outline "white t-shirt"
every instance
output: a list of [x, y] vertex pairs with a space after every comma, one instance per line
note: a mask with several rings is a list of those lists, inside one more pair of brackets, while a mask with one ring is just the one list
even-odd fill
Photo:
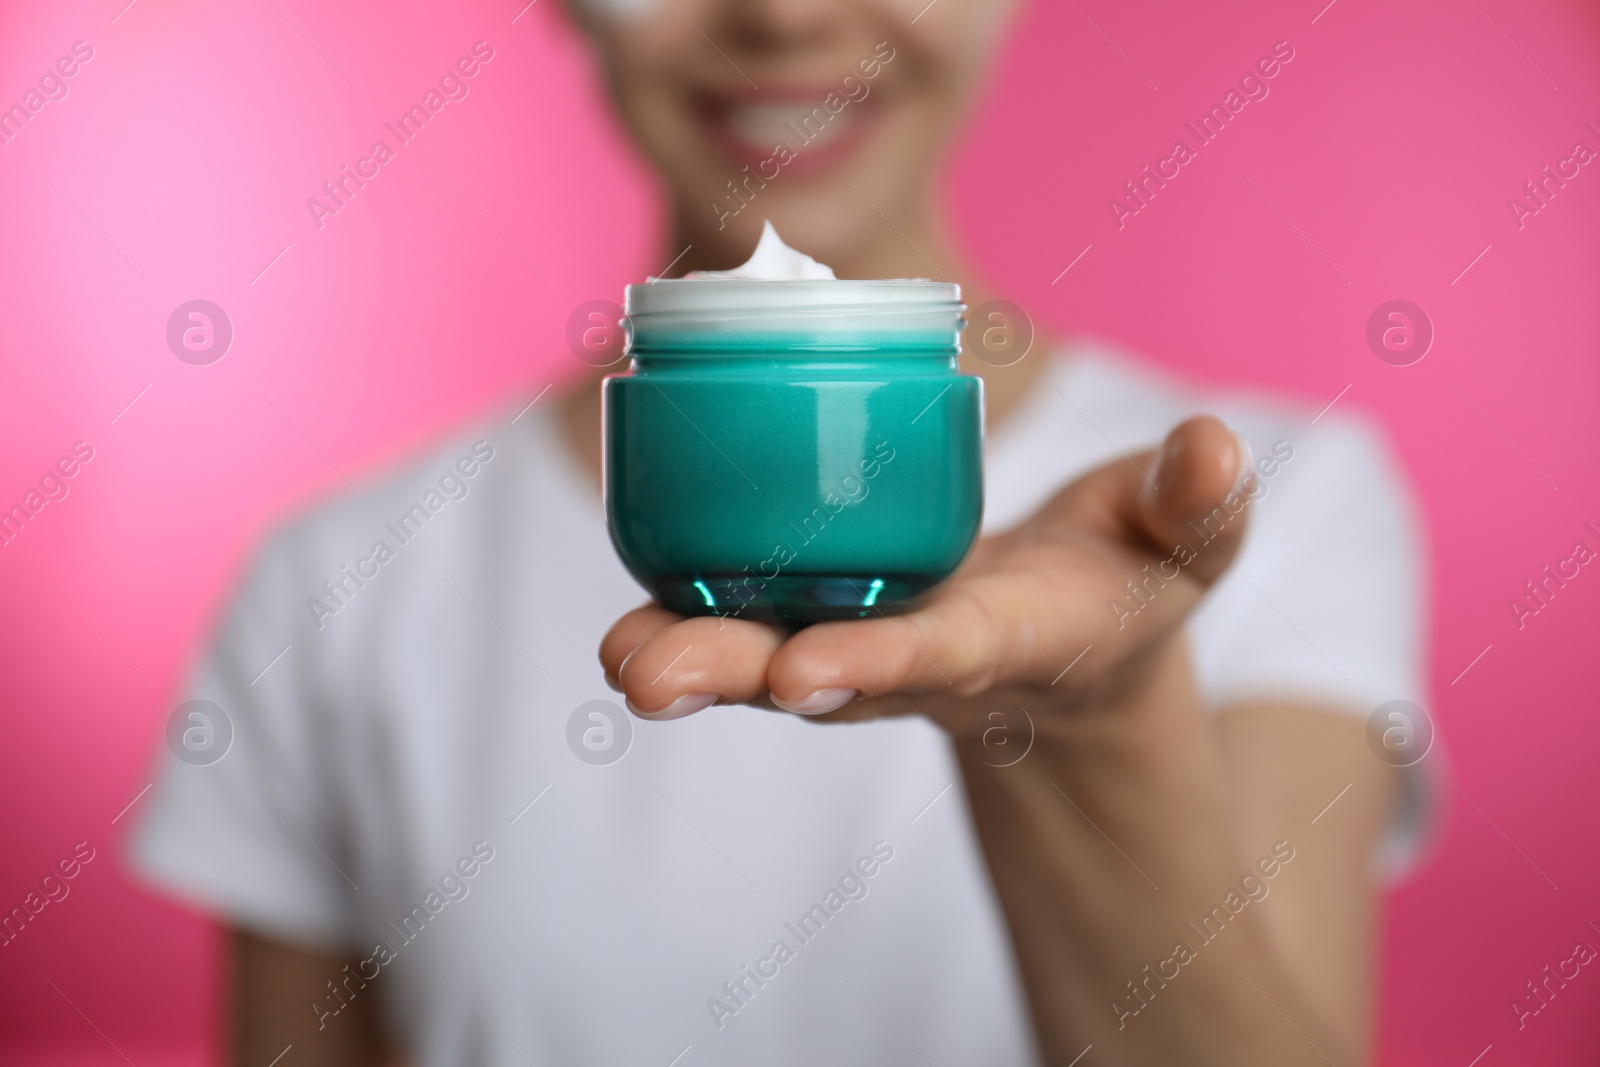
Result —
[[[354, 997], [381, 999], [388, 1028], [419, 1064], [615, 1063], [705, 1065], [923, 1062], [1017, 1064], [1034, 1058], [1019, 978], [950, 754], [939, 730], [916, 718], [828, 728], [784, 714], [729, 707], [662, 724], [630, 719], [603, 680], [596, 649], [610, 623], [645, 597], [612, 553], [599, 497], [564, 449], [548, 403], [512, 420], [510, 410], [385, 482], [319, 509], [270, 540], [218, 631], [191, 693], [222, 707], [234, 734], [225, 755], [206, 766], [169, 757], [134, 844], [135, 862], [149, 878], [241, 926], [364, 958], [355, 970], [327, 976], [341, 991], [304, 1010], [319, 1017]], [[1333, 411], [1319, 418], [1236, 396], [1195, 395], [1125, 358], [1074, 346], [988, 444], [985, 528], [998, 529], [1022, 519], [1064, 481], [1099, 463], [1153, 444], [1188, 413], [1216, 412], [1279, 467], [1256, 505], [1243, 553], [1192, 619], [1192, 649], [1204, 695], [1211, 706], [1259, 694], [1319, 700], [1363, 718], [1388, 699], [1422, 701], [1421, 582], [1415, 523], [1395, 469], [1371, 431]], [[1415, 789], [1384, 862], [1391, 864], [1415, 840], [1420, 792]]]

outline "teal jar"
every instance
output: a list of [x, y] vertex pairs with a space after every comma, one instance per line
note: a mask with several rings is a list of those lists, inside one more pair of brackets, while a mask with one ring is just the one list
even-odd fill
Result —
[[957, 370], [962, 308], [958, 286], [926, 281], [767, 281], [691, 278], [628, 286], [624, 327], [632, 373], [604, 381], [605, 501], [612, 543], [630, 572], [665, 608], [687, 615], [722, 615], [799, 624], [903, 611], [957, 568], [977, 535], [982, 511], [982, 382]]

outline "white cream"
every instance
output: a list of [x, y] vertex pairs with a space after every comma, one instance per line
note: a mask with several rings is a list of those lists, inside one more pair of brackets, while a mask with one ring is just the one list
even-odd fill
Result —
[[831, 268], [792, 248], [785, 243], [769, 221], [764, 221], [761, 237], [749, 260], [740, 266], [728, 271], [691, 272], [685, 276], [690, 280], [712, 280], [723, 279], [769, 281], [809, 281], [836, 280], [835, 275]]

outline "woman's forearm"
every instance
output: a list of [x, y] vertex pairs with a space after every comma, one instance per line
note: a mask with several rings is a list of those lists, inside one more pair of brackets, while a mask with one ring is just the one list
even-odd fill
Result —
[[1030, 707], [1034, 740], [1028, 755], [1012, 766], [991, 767], [980, 747], [958, 746], [971, 811], [1007, 921], [1045, 1062], [1067, 1064], [1092, 1044], [1096, 1064], [1266, 1064], [1350, 1064], [1346, 1038], [1331, 1034], [1279, 955], [1253, 896], [1266, 897], [1266, 884], [1292, 862], [1292, 843], [1237, 840], [1228, 815], [1226, 775], [1210, 719], [1199, 701], [1181, 642], [1173, 642], [1146, 665], [1138, 685], [1091, 708]]

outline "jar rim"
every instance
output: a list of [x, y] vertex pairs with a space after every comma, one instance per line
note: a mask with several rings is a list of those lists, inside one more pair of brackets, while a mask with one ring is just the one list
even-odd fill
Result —
[[675, 315], [689, 313], [697, 317], [727, 314], [730, 318], [745, 319], [753, 313], [797, 311], [832, 313], [871, 313], [875, 311], [910, 311], [953, 310], [960, 307], [960, 285], [921, 279], [865, 280], [800, 280], [686, 279], [658, 279], [625, 287], [625, 312], [630, 318], [664, 316], [669, 323]]

